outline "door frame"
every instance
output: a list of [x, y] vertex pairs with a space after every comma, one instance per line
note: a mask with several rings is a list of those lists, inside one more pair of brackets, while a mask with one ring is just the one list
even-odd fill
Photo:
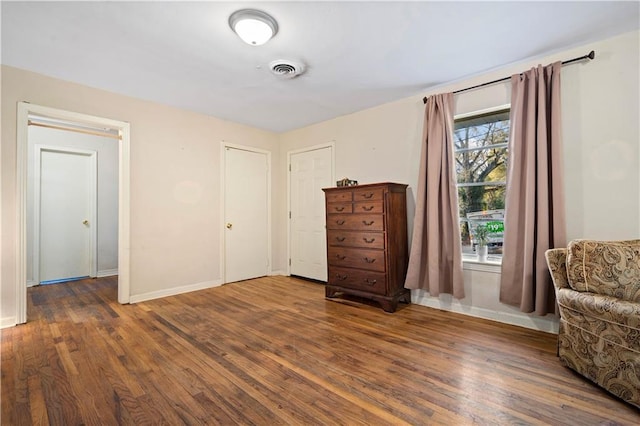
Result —
[[28, 166], [27, 161], [28, 135], [29, 116], [34, 115], [101, 128], [110, 128], [118, 131], [119, 143], [119, 173], [118, 196], [119, 204], [118, 221], [118, 302], [122, 304], [129, 303], [130, 297], [130, 123], [33, 104], [26, 102], [18, 102], [17, 109], [17, 135], [16, 210], [18, 227], [17, 231], [16, 250], [16, 324], [27, 323], [27, 269], [26, 265], [27, 251], [27, 239], [26, 235], [27, 223], [26, 211], [27, 177]]
[[91, 190], [90, 199], [90, 213], [88, 219], [91, 225], [90, 240], [90, 267], [89, 276], [93, 278], [97, 276], [97, 195], [97, 151], [39, 144], [34, 144], [34, 180], [33, 229], [33, 279], [37, 286], [40, 282], [40, 256], [41, 252], [40, 241], [40, 236], [41, 230], [40, 223], [41, 209], [41, 151], [84, 155], [89, 157], [91, 162], [91, 169], [90, 186]]
[[225, 229], [226, 221], [226, 208], [225, 204], [226, 186], [225, 178], [226, 172], [226, 148], [241, 150], [266, 155], [267, 165], [267, 256], [268, 262], [267, 275], [273, 275], [272, 266], [272, 216], [271, 212], [272, 208], [272, 187], [271, 183], [272, 179], [271, 152], [257, 148], [222, 141], [220, 155], [220, 180], [221, 184], [220, 197], [220, 229], [222, 233], [222, 238], [220, 238], [220, 271], [222, 284], [226, 284], [226, 233]]
[[331, 180], [332, 182], [336, 180], [335, 175], [335, 141], [325, 143], [311, 146], [304, 148], [293, 150], [287, 152], [287, 262], [286, 260], [287, 268], [287, 276], [291, 276], [291, 198], [291, 156], [297, 154], [330, 148], [331, 150]]

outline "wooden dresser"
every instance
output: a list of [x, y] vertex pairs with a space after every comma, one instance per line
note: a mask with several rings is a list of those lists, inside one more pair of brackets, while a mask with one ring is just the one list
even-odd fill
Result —
[[394, 312], [399, 301], [410, 303], [410, 290], [404, 288], [408, 259], [407, 232], [406, 185], [394, 183], [378, 183], [346, 187], [325, 188], [328, 267], [328, 282], [326, 286], [326, 297], [332, 298], [342, 294], [349, 294], [371, 299], [379, 303], [386, 312]]

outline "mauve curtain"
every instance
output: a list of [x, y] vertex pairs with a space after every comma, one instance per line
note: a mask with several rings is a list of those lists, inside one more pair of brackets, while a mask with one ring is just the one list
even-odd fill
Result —
[[453, 153], [453, 93], [430, 96], [426, 102], [422, 148], [412, 242], [405, 288], [427, 290], [431, 296], [437, 296], [441, 293], [452, 293], [458, 300], [464, 297], [459, 216]]
[[544, 254], [547, 249], [566, 246], [566, 227], [564, 205], [564, 188], [562, 158], [560, 84], [561, 63], [557, 62], [545, 67], [539, 66], [521, 74], [512, 76], [511, 119], [506, 197], [505, 226], [500, 297], [501, 302], [518, 306], [524, 312], [534, 312], [539, 315], [555, 312], [555, 296]]

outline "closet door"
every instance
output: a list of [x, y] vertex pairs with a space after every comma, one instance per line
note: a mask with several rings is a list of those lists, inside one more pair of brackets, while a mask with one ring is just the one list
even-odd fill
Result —
[[225, 228], [225, 250], [224, 281], [228, 283], [268, 275], [269, 269], [269, 222], [268, 218], [269, 206], [269, 187], [268, 182], [269, 178], [268, 157], [266, 153], [234, 148], [226, 147], [224, 151], [225, 159], [225, 204], [224, 208]]
[[36, 147], [38, 181], [36, 194], [38, 210], [36, 214], [39, 220], [39, 243], [36, 249], [39, 256], [39, 283], [45, 283], [94, 276], [96, 272], [93, 266], [95, 255], [95, 216], [97, 197], [97, 155], [95, 151]]
[[332, 166], [332, 146], [294, 154], [290, 155], [290, 274], [323, 281], [327, 281], [325, 209], [323, 188], [332, 186], [333, 177]]

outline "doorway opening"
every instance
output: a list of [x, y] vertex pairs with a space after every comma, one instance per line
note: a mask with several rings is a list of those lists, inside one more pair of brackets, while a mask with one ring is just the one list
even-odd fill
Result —
[[[111, 137], [118, 147], [117, 190], [118, 207], [117, 218], [117, 240], [118, 303], [129, 303], [130, 293], [129, 270], [130, 224], [129, 201], [130, 188], [129, 179], [130, 174], [129, 141], [130, 128], [129, 123], [22, 102], [18, 105], [17, 136], [17, 203], [18, 229], [16, 265], [17, 276], [16, 285], [16, 324], [27, 322], [28, 247], [30, 242], [27, 236], [28, 226], [28, 215], [27, 200], [30, 195], [27, 190], [29, 177], [29, 126], [34, 126], [80, 133]], [[87, 222], [86, 226], [90, 225], [88, 217]]]

